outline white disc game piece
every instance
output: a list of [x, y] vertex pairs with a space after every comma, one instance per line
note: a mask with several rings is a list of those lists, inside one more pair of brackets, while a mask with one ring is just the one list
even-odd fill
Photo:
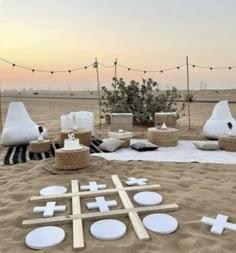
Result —
[[53, 195], [58, 195], [63, 194], [67, 192], [67, 188], [63, 186], [50, 186], [45, 188], [44, 188], [40, 190], [40, 195], [44, 196]]
[[152, 205], [156, 205], [161, 203], [163, 198], [162, 197], [161, 195], [155, 192], [146, 191], [144, 192], [140, 192], [134, 195], [134, 201], [138, 204], [147, 206]]
[[36, 249], [36, 250], [43, 249], [48, 247], [57, 245], [61, 243], [64, 239], [65, 237], [65, 233], [63, 229], [59, 227], [53, 226], [44, 226], [46, 227], [42, 227], [35, 229], [28, 233], [25, 239], [25, 243], [29, 248]]
[[173, 217], [169, 215], [165, 214], [149, 214], [151, 215], [147, 215], [143, 220], [143, 223], [146, 228], [153, 232], [161, 234], [169, 234], [177, 230], [178, 224], [177, 220]]
[[118, 220], [112, 219], [106, 219], [95, 222], [91, 225], [90, 230], [91, 233], [94, 238], [101, 240], [114, 240], [118, 239], [122, 237], [126, 234], [126, 225], [122, 222]]

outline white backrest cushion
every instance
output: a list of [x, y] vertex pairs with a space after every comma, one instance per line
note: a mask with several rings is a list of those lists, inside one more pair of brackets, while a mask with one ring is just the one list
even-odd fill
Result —
[[230, 109], [228, 103], [229, 102], [225, 100], [217, 103], [214, 107], [212, 114], [210, 118], [212, 120], [231, 121], [234, 120], [231, 114]]
[[28, 127], [32, 127], [36, 125], [31, 119], [23, 103], [21, 102], [11, 102], [9, 105], [7, 114], [5, 122], [4, 127], [9, 127], [17, 125], [17, 126]]

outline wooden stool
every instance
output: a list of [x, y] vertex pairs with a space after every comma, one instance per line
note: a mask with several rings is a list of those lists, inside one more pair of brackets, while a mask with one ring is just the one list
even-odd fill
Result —
[[39, 153], [48, 152], [50, 150], [51, 144], [50, 140], [44, 140], [42, 141], [34, 140], [29, 142], [31, 143], [30, 144], [29, 151], [35, 153]]
[[133, 132], [122, 132], [124, 133], [116, 132], [109, 132], [108, 135], [110, 137], [116, 138], [122, 140], [126, 142], [122, 144], [120, 148], [129, 148], [130, 144], [130, 140], [133, 136]]
[[219, 144], [220, 148], [226, 151], [235, 152], [236, 152], [236, 137], [226, 136], [220, 136], [219, 139]]
[[86, 167], [89, 165], [90, 157], [90, 150], [88, 147], [84, 146], [81, 145], [82, 148], [81, 149], [73, 150], [64, 150], [63, 148], [55, 150], [55, 158], [56, 168], [62, 170], [70, 170], [81, 169]]
[[162, 129], [158, 129], [155, 127], [151, 128], [148, 128], [148, 140], [154, 144], [164, 147], [169, 147], [176, 146], [178, 142], [178, 129], [172, 128], [168, 128], [164, 130]]
[[60, 144], [63, 148], [64, 146], [64, 140], [68, 138], [68, 134], [72, 132], [74, 133], [75, 137], [79, 139], [80, 144], [87, 146], [90, 146], [91, 144], [91, 134], [92, 136], [91, 130], [87, 129], [79, 129], [75, 131], [71, 130], [61, 130], [60, 135]]

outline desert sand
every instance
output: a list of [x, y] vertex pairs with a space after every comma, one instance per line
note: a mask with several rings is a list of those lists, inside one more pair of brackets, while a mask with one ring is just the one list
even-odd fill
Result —
[[[101, 158], [93, 157], [90, 166], [85, 169], [71, 172], [56, 171], [54, 159], [50, 159], [42, 161], [32, 161], [22, 164], [0, 167], [0, 188], [1, 192], [0, 199], [1, 203], [0, 210], [0, 253], [25, 253], [33, 251], [25, 246], [24, 239], [27, 234], [32, 228], [23, 228], [21, 224], [24, 219], [40, 218], [40, 215], [32, 214], [33, 203], [29, 201], [30, 197], [38, 195], [41, 188], [52, 185], [65, 185], [70, 192], [70, 180], [78, 179], [80, 183], [85, 184], [92, 180], [112, 186], [110, 175], [117, 174], [123, 182], [128, 178], [132, 176], [148, 178], [150, 183], [161, 184], [162, 188], [159, 192], [164, 198], [164, 204], [175, 203], [180, 206], [180, 210], [170, 213], [178, 220], [179, 228], [175, 233], [165, 236], [149, 232], [151, 240], [147, 241], [139, 241], [134, 232], [128, 218], [118, 218], [127, 225], [127, 234], [121, 239], [114, 241], [100, 241], [95, 239], [90, 235], [89, 230], [92, 221], [84, 221], [84, 229], [86, 248], [80, 252], [120, 252], [127, 252], [131, 253], [140, 252], [163, 252], [167, 253], [180, 252], [210, 252], [218, 253], [225, 252], [236, 252], [235, 231], [226, 231], [220, 236], [209, 233], [210, 227], [199, 222], [202, 216], [214, 217], [219, 213], [229, 216], [231, 222], [236, 223], [235, 211], [236, 207], [235, 197], [236, 191], [236, 165], [227, 165], [184, 163], [167, 163], [132, 161], [128, 162], [112, 161], [107, 161]], [[60, 128], [60, 116], [63, 112], [84, 110], [94, 112], [96, 125], [95, 136], [101, 138], [106, 137], [109, 126], [103, 123], [101, 130], [98, 124], [98, 104], [96, 100], [89, 100], [69, 99], [70, 95], [64, 94], [64, 98], [56, 99], [37, 97], [24, 98], [22, 94], [9, 97], [2, 96], [2, 115], [5, 120], [8, 104], [12, 101], [23, 101], [32, 119], [39, 124], [45, 125], [48, 129], [50, 139], [57, 140]], [[188, 124], [187, 111], [178, 121], [178, 127], [180, 131], [180, 139], [203, 139], [201, 133], [203, 125], [211, 114], [214, 103], [203, 103], [193, 102], [191, 106], [191, 129], [188, 131]], [[236, 93], [230, 91], [200, 91], [195, 94], [195, 100], [210, 100], [217, 101], [225, 99], [233, 101]], [[63, 243], [55, 247], [46, 249], [40, 252], [72, 252], [72, 224], [66, 224], [61, 226], [66, 231], [66, 238]], [[146, 127], [135, 127], [136, 136], [146, 137]], [[71, 200], [65, 200], [57, 203], [67, 205], [67, 214], [71, 213]], [[230, 106], [232, 114], [236, 118], [236, 104], [231, 103]], [[85, 206], [87, 199], [82, 201], [83, 207], [83, 212], [87, 212]], [[115, 194], [111, 199], [116, 199], [122, 208], [118, 198]], [[4, 147], [0, 147], [3, 153]], [[130, 193], [131, 198], [134, 193]]]

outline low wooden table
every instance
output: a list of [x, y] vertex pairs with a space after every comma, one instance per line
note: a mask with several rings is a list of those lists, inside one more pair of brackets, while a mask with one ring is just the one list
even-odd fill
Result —
[[125, 141], [126, 142], [122, 144], [120, 148], [129, 148], [130, 144], [130, 139], [135, 135], [133, 134], [135, 133], [126, 131], [124, 132], [109, 132], [108, 135], [110, 137], [117, 138], [117, 139]]
[[178, 129], [174, 128], [168, 128], [164, 130], [163, 129], [159, 129], [155, 127], [151, 127], [153, 128], [148, 128], [148, 139], [150, 142], [159, 146], [165, 147], [169, 147], [176, 146], [178, 142]]
[[80, 169], [84, 168], [88, 166], [90, 161], [90, 150], [88, 147], [84, 146], [81, 145], [82, 148], [81, 149], [71, 150], [64, 150], [63, 148], [55, 150], [55, 158], [56, 168], [62, 170], [71, 170]]
[[226, 151], [236, 152], [236, 137], [226, 136], [220, 136], [219, 139], [219, 144], [220, 148]]
[[51, 144], [50, 140], [44, 140], [42, 141], [34, 140], [29, 142], [31, 143], [30, 144], [29, 151], [35, 153], [39, 153], [48, 152], [50, 150]]
[[75, 137], [79, 139], [80, 144], [87, 146], [90, 146], [91, 144], [91, 138], [92, 134], [91, 130], [87, 129], [79, 129], [75, 131], [71, 130], [61, 130], [60, 135], [60, 144], [63, 148], [64, 146], [64, 140], [68, 138], [68, 134], [72, 132], [74, 133]]

